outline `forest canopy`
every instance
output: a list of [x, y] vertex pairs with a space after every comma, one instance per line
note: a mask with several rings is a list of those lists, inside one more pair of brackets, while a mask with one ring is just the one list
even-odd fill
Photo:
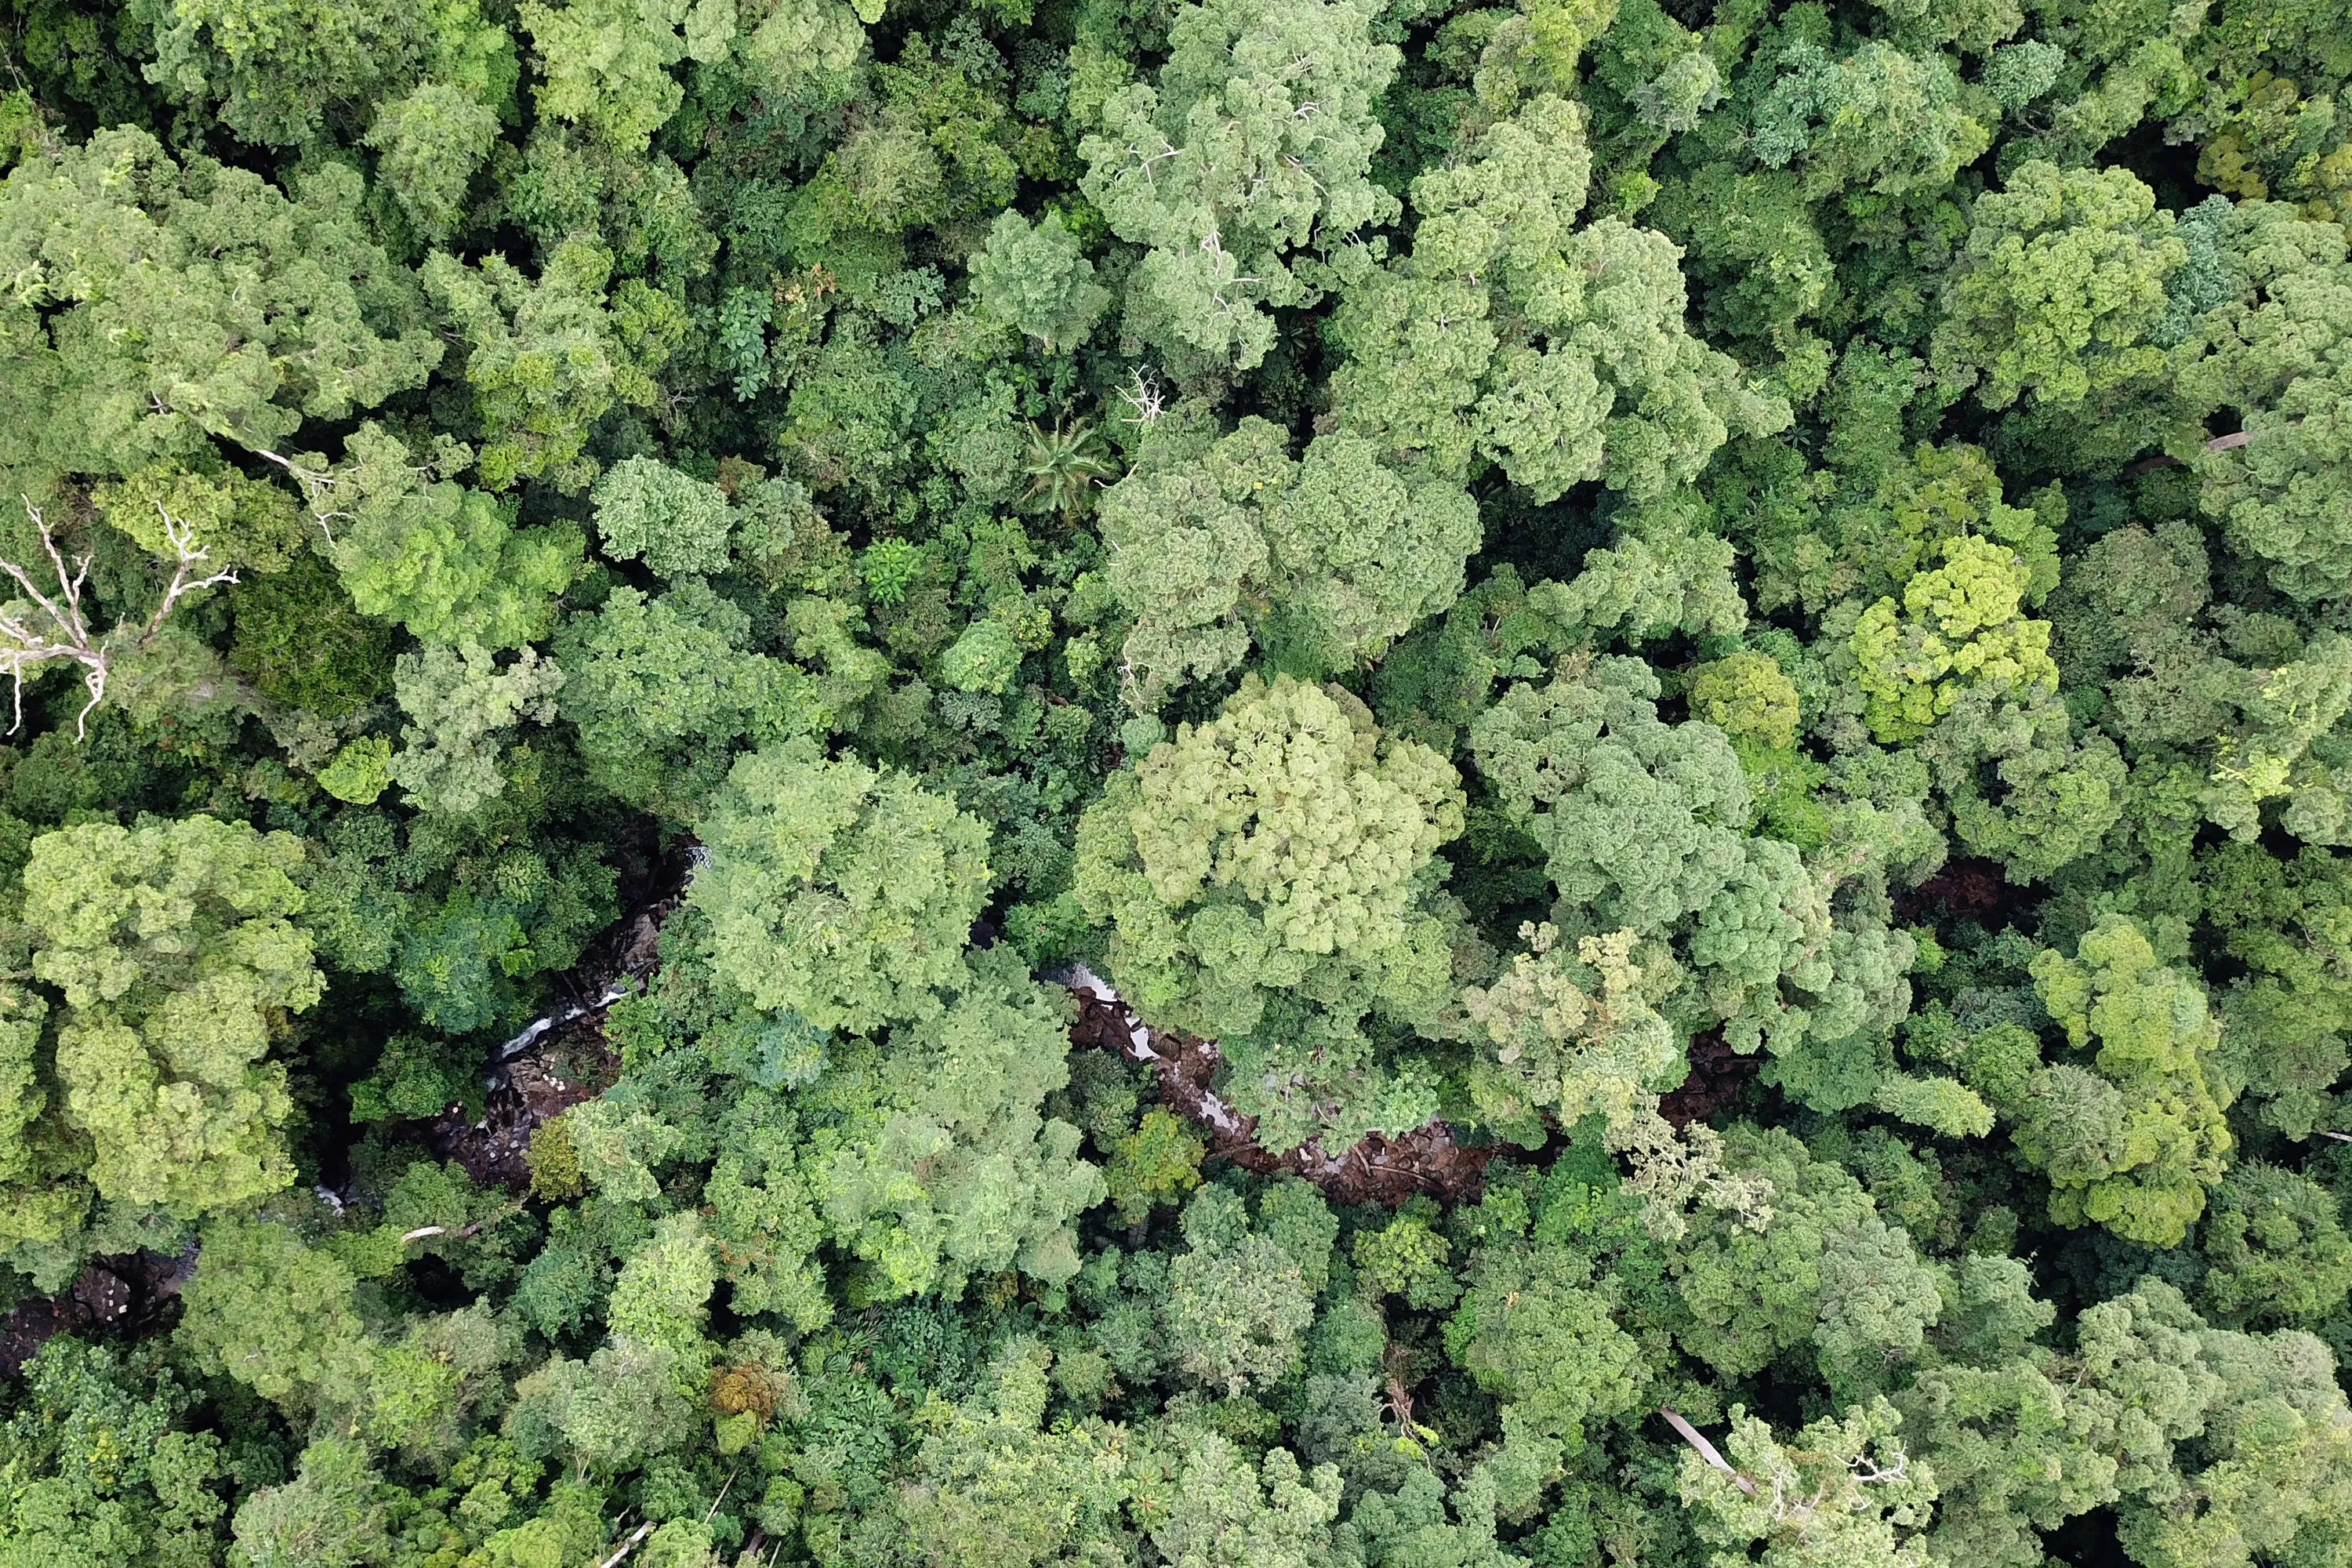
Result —
[[2352, 11], [2303, 0], [0, 0], [0, 1568], [2327, 1568], [2352, 1552]]

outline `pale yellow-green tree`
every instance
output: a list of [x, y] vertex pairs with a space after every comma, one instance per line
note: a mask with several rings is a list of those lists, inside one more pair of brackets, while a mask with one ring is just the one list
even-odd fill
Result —
[[246, 1203], [288, 1184], [294, 1173], [279, 1132], [292, 1110], [282, 1066], [263, 1060], [286, 1016], [309, 1007], [324, 991], [309, 935], [293, 923], [305, 900], [292, 876], [304, 862], [300, 839], [200, 815], [174, 821], [143, 818], [132, 828], [100, 823], [62, 829], [36, 838], [25, 874], [25, 920], [34, 934], [34, 973], [63, 993], [55, 1065], [63, 1093], [59, 1112], [92, 1143], [91, 1182], [103, 1197], [190, 1216]]
[[1883, 1399], [1811, 1424], [1784, 1444], [1765, 1421], [1734, 1405], [1729, 1439], [1712, 1463], [1694, 1449], [1682, 1458], [1678, 1489], [1700, 1540], [1718, 1549], [1714, 1563], [1759, 1563], [1766, 1568], [1944, 1568], [1924, 1534], [1938, 1489], [1930, 1467], [1906, 1454], [1899, 1438], [1902, 1415]]
[[2072, 1047], [2067, 1057], [2032, 1075], [2023, 1103], [2011, 1107], [2020, 1151], [2052, 1180], [2051, 1214], [2061, 1224], [2098, 1223], [2132, 1240], [2158, 1247], [2176, 1246], [2205, 1208], [2207, 1189], [2223, 1178], [2232, 1142], [2223, 1113], [2231, 1097], [2215, 1060], [2221, 1031], [2195, 977], [2158, 961], [2144, 931], [2126, 917], [2110, 916], [2081, 939], [2074, 957], [2046, 950], [2032, 964], [2036, 990]]
[[287, 193], [249, 172], [195, 156], [180, 163], [143, 131], [122, 125], [16, 167], [0, 186], [0, 272], [12, 281], [0, 317], [9, 370], [0, 380], [0, 470], [13, 470], [8, 491], [29, 490], [37, 501], [58, 475], [129, 473], [158, 458], [205, 457], [210, 437], [260, 453], [278, 448], [309, 419], [338, 420], [422, 385], [444, 355], [412, 277], [373, 238], [363, 217], [361, 176], [342, 163], [322, 163]]
[[2051, 623], [2024, 616], [2021, 604], [2031, 577], [2025, 561], [2009, 547], [1964, 534], [1944, 543], [1944, 565], [1915, 574], [1905, 585], [1900, 611], [1893, 598], [1882, 598], [1863, 612], [1849, 641], [1866, 704], [1864, 717], [1880, 741], [1893, 742], [1922, 736], [1949, 710], [1963, 689], [1988, 686], [2026, 700], [2055, 692], [2059, 674], [2050, 653]]
[[2158, 210], [2153, 191], [2127, 168], [2065, 169], [2038, 159], [2011, 171], [2003, 190], [1976, 199], [1964, 247], [1948, 277], [1930, 356], [1937, 375], [1955, 391], [1971, 388], [1987, 408], [2004, 409], [2025, 395], [2049, 404], [2073, 404], [2132, 378], [2160, 374], [2166, 363], [2164, 351], [2147, 341], [2167, 310], [2166, 280], [2188, 258], [2169, 212]]
[[[1436, 910], [1437, 848], [1461, 832], [1465, 800], [1452, 764], [1422, 744], [1383, 736], [1361, 701], [1339, 689], [1247, 676], [1214, 721], [1187, 725], [1111, 780], [1079, 827], [1075, 893], [1089, 915], [1110, 928], [1109, 973], [1147, 1021], [1227, 1039], [1228, 1055], [1265, 1065], [1235, 1078], [1234, 1091], [1255, 1114], [1279, 1113], [1273, 1136], [1297, 1142], [1316, 1124], [1309, 1094], [1281, 1087], [1297, 1073], [1338, 1093], [1361, 1095], [1377, 1080], [1359, 1024], [1372, 1010], [1410, 1026], [1433, 1027], [1450, 995], [1450, 926]], [[1413, 1124], [1430, 1112], [1373, 1110], [1358, 1100], [1354, 1114]]]
[[1373, 37], [1377, 9], [1366, 0], [1207, 0], [1177, 7], [1168, 25], [1169, 57], [1153, 83], [1123, 86], [1103, 105], [1099, 131], [1079, 142], [1087, 168], [1081, 186], [1118, 237], [1148, 247], [1127, 289], [1127, 331], [1158, 347], [1175, 367], [1210, 371], [1256, 366], [1275, 345], [1277, 322], [1267, 308], [1313, 303], [1318, 294], [1307, 270], [1291, 265], [1291, 252], [1334, 247], [1368, 224], [1394, 216], [1396, 201], [1369, 177], [1370, 161], [1384, 134], [1372, 105], [1396, 71], [1400, 51]]
[[1163, 455], [1148, 450], [1138, 470], [1103, 494], [1098, 516], [1112, 554], [1105, 576], [1134, 622], [1122, 647], [1123, 691], [1132, 707], [1153, 710], [1179, 685], [1234, 669], [1256, 645], [1282, 669], [1306, 679], [1343, 674], [1376, 658], [1420, 619], [1448, 608], [1462, 591], [1465, 562], [1480, 545], [1482, 531], [1475, 501], [1456, 484], [1389, 468], [1369, 440], [1342, 431], [1317, 437], [1296, 462], [1278, 426], [1253, 416], [1204, 448], [1188, 442]]

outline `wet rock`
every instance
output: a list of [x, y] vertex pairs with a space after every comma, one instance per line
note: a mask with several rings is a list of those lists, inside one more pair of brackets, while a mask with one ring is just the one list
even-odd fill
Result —
[[478, 1121], [468, 1121], [462, 1107], [453, 1106], [427, 1127], [426, 1137], [437, 1157], [459, 1163], [478, 1186], [499, 1185], [520, 1193], [530, 1184], [527, 1153], [536, 1127], [574, 1105], [597, 1097], [619, 1077], [620, 1061], [603, 1038], [601, 1009], [595, 1016], [578, 1018], [537, 1038], [529, 1052], [503, 1064]]

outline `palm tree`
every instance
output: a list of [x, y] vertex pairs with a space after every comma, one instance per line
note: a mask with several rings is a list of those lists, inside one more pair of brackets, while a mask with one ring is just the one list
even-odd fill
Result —
[[1093, 426], [1083, 418], [1073, 424], [1056, 423], [1050, 432], [1034, 421], [1028, 426], [1028, 445], [1022, 470], [1032, 479], [1023, 501], [1059, 512], [1066, 520], [1076, 517], [1083, 510], [1093, 488], [1118, 477], [1118, 470]]

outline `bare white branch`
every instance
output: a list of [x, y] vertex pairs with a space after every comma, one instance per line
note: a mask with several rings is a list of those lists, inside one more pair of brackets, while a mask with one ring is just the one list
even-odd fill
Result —
[[617, 1568], [645, 1539], [655, 1531], [654, 1521], [646, 1521], [631, 1534], [612, 1555], [603, 1561], [597, 1568]]
[[1684, 1417], [1670, 1408], [1661, 1407], [1658, 1412], [1687, 1444], [1713, 1468], [1731, 1479], [1744, 1494], [1752, 1497], [1757, 1493], [1754, 1482], [1728, 1463], [1713, 1443], [1701, 1434]]
[[1123, 421], [1131, 425], [1148, 426], [1161, 416], [1165, 407], [1165, 391], [1151, 368], [1146, 366], [1134, 369], [1132, 388], [1118, 389], [1118, 395], [1135, 411]]
[[[0, 557], [0, 567], [28, 600], [0, 607], [0, 670], [13, 681], [12, 734], [22, 729], [22, 683], [26, 672], [57, 659], [79, 665], [89, 699], [77, 716], [77, 740], [86, 740], [87, 718], [104, 699], [111, 671], [114, 638], [124, 629], [121, 625], [104, 637], [93, 636], [81, 597], [92, 560], [86, 552], [68, 564], [40, 510], [26, 498], [20, 498], [55, 576], [55, 593], [45, 592], [24, 567]], [[199, 589], [238, 580], [233, 569], [195, 576], [196, 569], [207, 562], [207, 551], [195, 541], [192, 527], [158, 504], [158, 512], [175, 557], [174, 573], [159, 604], [138, 634], [138, 647], [150, 647], [178, 601]]]
[[202, 588], [237, 582], [234, 569], [214, 573], [200, 579], [191, 580], [194, 567], [207, 561], [209, 552], [195, 542], [192, 527], [183, 520], [173, 518], [159, 502], [156, 507], [167, 538], [175, 552], [176, 563], [173, 579], [142, 634], [140, 647], [150, 647], [173, 608], [183, 596]]

